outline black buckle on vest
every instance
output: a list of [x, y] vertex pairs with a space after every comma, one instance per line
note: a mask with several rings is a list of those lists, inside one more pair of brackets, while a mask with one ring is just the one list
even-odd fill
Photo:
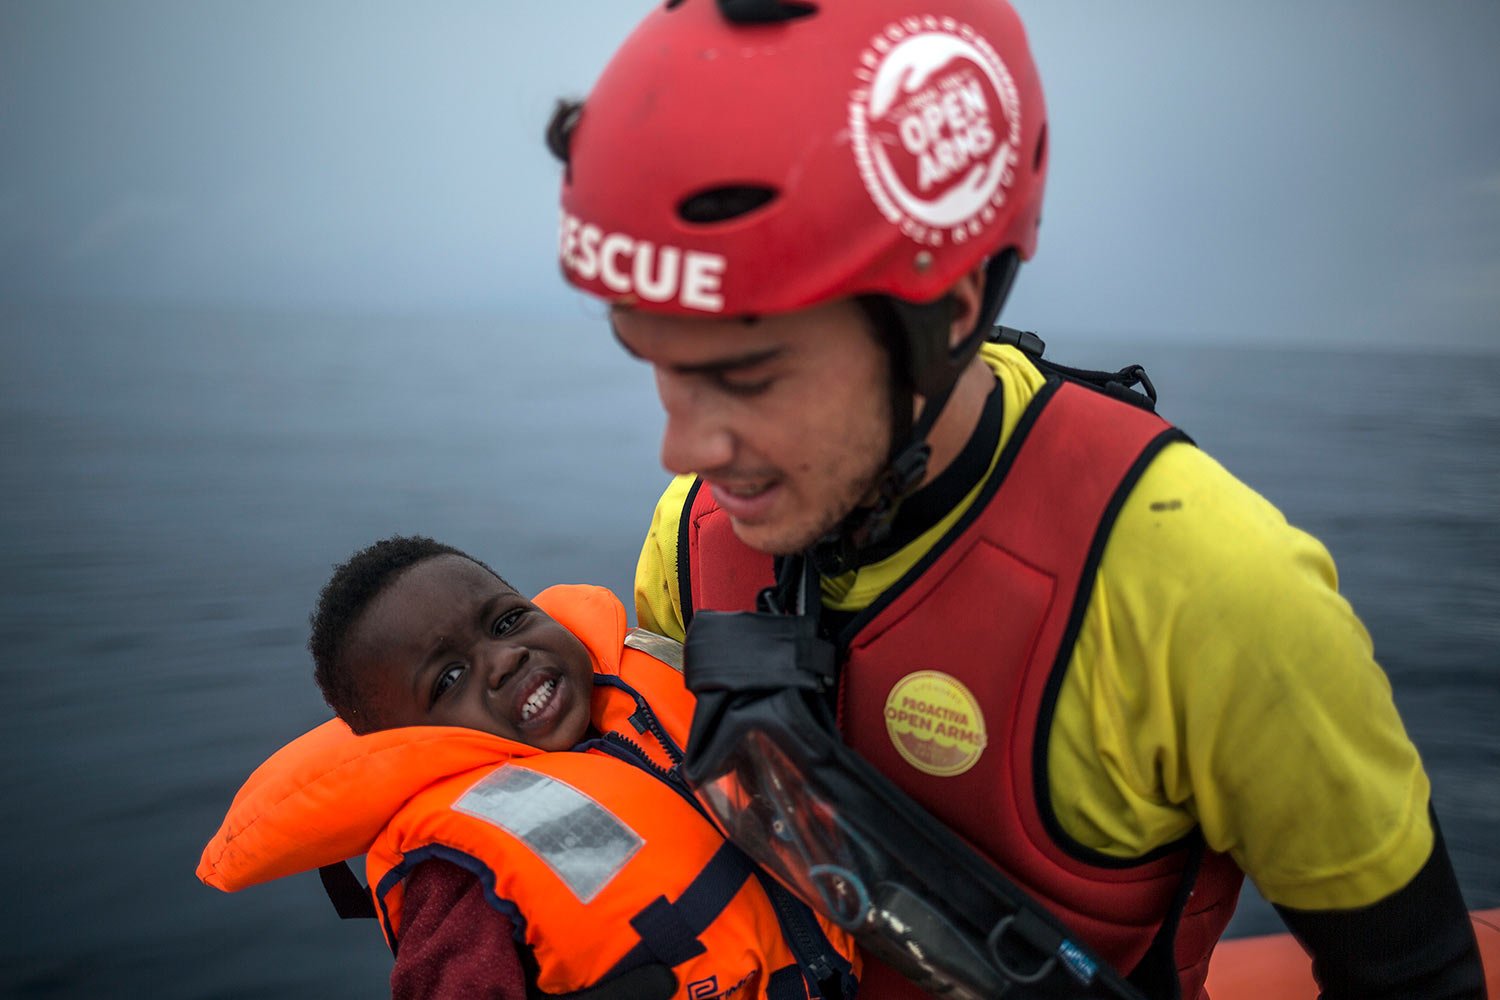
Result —
[[[1139, 364], [1127, 365], [1116, 371], [1096, 370], [1071, 367], [1043, 358], [1046, 343], [1033, 332], [997, 325], [989, 335], [990, 342], [1013, 346], [1024, 353], [1041, 372], [1082, 384], [1150, 412], [1156, 412], [1157, 392], [1144, 367]], [[1138, 384], [1143, 391], [1133, 390]]]
[[1139, 394], [1130, 391], [1136, 384], [1141, 386], [1151, 405], [1147, 408], [1153, 410], [1157, 401], [1157, 395], [1154, 385], [1147, 374], [1145, 368], [1138, 363], [1121, 368], [1115, 375], [1115, 379], [1106, 386], [1107, 392], [1115, 386], [1121, 387], [1114, 393], [1127, 392], [1131, 397], [1136, 397], [1135, 401], [1139, 405]]
[[1046, 346], [1044, 341], [1034, 332], [1021, 330], [1000, 325], [996, 325], [990, 335], [991, 342], [1012, 345], [1033, 359], [1042, 358]]

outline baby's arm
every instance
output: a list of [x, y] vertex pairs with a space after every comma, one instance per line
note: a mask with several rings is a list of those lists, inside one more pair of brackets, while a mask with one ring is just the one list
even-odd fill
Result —
[[403, 906], [403, 927], [391, 980], [392, 1000], [448, 1000], [452, 998], [474, 998], [478, 1000], [526, 1000], [525, 976], [508, 918], [488, 904], [478, 879], [461, 867], [442, 860], [430, 860], [418, 865], [407, 881]]
[[[419, 865], [408, 879], [403, 907], [403, 932], [391, 979], [393, 1000], [527, 1000], [524, 969], [509, 919], [489, 905], [478, 879], [465, 869], [445, 861], [430, 860]], [[604, 984], [551, 1000], [668, 1000], [676, 992], [677, 982], [671, 970], [663, 965], [643, 965]], [[536, 993], [533, 1000], [546, 1000], [552, 995]]]

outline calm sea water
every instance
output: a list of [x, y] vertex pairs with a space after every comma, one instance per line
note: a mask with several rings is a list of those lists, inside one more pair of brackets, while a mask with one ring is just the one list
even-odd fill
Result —
[[[610, 346], [599, 320], [583, 310], [566, 322], [480, 317], [376, 319], [248, 314], [12, 309], [0, 312], [0, 642], [6, 669], [0, 795], [10, 808], [4, 831], [10, 898], [0, 949], [0, 990], [9, 996], [298, 997], [382, 995], [390, 959], [372, 924], [337, 921], [312, 875], [229, 896], [201, 887], [192, 871], [239, 782], [274, 748], [325, 718], [303, 647], [306, 615], [331, 564], [390, 532], [427, 532], [487, 559], [524, 590], [564, 581], [602, 582], [627, 595], [637, 547], [662, 479], [654, 459], [660, 421], [647, 373]], [[1500, 357], [1186, 348], [1100, 341], [1067, 343], [1054, 335], [1050, 352], [1063, 362], [1108, 365], [1145, 361], [1163, 395], [1162, 412], [1333, 550], [1345, 591], [1366, 619], [1410, 730], [1430, 770], [1448, 842], [1470, 906], [1500, 907], [1500, 507]], [[1239, 933], [1276, 929], [1274, 914], [1252, 897], [1235, 921]]]

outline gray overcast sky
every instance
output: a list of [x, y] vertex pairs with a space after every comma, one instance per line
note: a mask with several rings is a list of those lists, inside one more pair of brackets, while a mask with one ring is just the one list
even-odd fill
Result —
[[[557, 170], [538, 139], [554, 97], [584, 94], [610, 52], [649, 5], [639, 0], [575, 0], [405, 3], [391, 0], [0, 0], [0, 299], [126, 299], [367, 310], [498, 309], [521, 315], [580, 314], [554, 265]], [[1500, 348], [1500, 9], [1497, 0], [1274, 0], [1230, 5], [1157, 0], [1022, 0], [1050, 105], [1052, 170], [1038, 259], [1024, 271], [1007, 318], [1039, 329], [1085, 333], [1159, 331], [1173, 336], [1429, 342]]]

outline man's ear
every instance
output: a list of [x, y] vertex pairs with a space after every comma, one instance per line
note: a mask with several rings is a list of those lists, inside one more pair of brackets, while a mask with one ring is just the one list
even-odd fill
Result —
[[987, 261], [982, 261], [957, 281], [949, 290], [949, 295], [953, 302], [953, 307], [948, 342], [950, 349], [955, 349], [973, 330], [978, 321], [983, 299]]

